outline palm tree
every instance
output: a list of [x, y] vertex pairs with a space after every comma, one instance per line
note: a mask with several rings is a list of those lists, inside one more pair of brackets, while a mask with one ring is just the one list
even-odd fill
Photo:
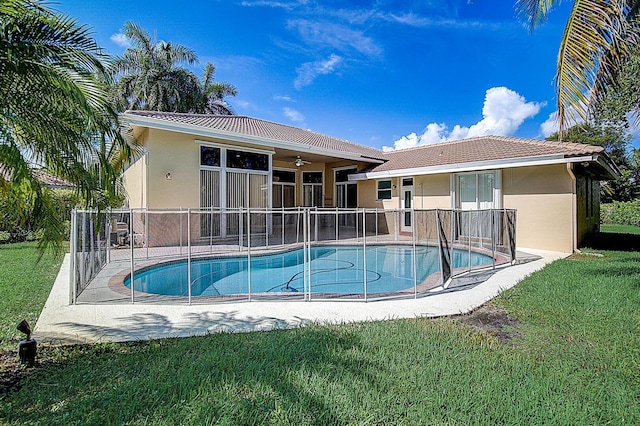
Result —
[[57, 213], [49, 190], [38, 181], [33, 169], [40, 167], [75, 184], [86, 205], [95, 205], [97, 193], [116, 194], [117, 171], [105, 153], [101, 152], [95, 138], [96, 134], [105, 134], [109, 138], [112, 151], [128, 152], [129, 148], [117, 129], [117, 116], [109, 105], [106, 87], [108, 79], [100, 49], [85, 26], [80, 26], [70, 17], [54, 13], [38, 2], [26, 0], [0, 0], [0, 120], [0, 196], [6, 198], [27, 198], [32, 221], [43, 227], [44, 232], [41, 247], [54, 246], [64, 238], [62, 220]]
[[[605, 93], [607, 88], [615, 85], [619, 68], [637, 43], [640, 28], [636, 20], [640, 6], [640, 0], [574, 0], [561, 42], [558, 55], [555, 82], [557, 93], [557, 103], [560, 134], [572, 123], [582, 120], [588, 120], [591, 109]], [[543, 22], [550, 11], [561, 0], [518, 0], [516, 4], [517, 12], [528, 24], [532, 31]]]
[[199, 83], [197, 100], [191, 112], [202, 114], [211, 114], [234, 115], [233, 111], [223, 98], [228, 96], [237, 96], [237, 89], [229, 83], [225, 82], [214, 82], [215, 72], [215, 66], [209, 62], [205, 65], [203, 76]]
[[115, 99], [119, 109], [140, 109], [176, 112], [186, 112], [194, 101], [199, 82], [195, 74], [180, 65], [197, 63], [197, 56], [194, 51], [182, 45], [153, 40], [147, 32], [133, 22], [127, 22], [124, 27], [124, 34], [132, 42], [132, 47], [128, 48], [123, 55], [115, 58], [112, 64], [118, 80], [115, 86]]

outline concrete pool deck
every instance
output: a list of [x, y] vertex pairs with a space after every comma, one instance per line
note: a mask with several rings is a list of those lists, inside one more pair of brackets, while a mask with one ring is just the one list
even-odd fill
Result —
[[248, 302], [186, 305], [182, 304], [105, 303], [69, 305], [70, 256], [66, 255], [47, 301], [34, 329], [34, 338], [40, 342], [55, 344], [78, 344], [111, 341], [126, 341], [173, 337], [182, 337], [222, 332], [243, 332], [290, 328], [308, 324], [330, 324], [421, 317], [435, 317], [468, 313], [496, 296], [501, 292], [514, 286], [524, 278], [552, 261], [565, 257], [570, 254], [527, 249], [522, 249], [518, 257], [527, 261], [480, 274], [481, 279], [469, 283], [465, 277], [460, 278], [458, 284], [447, 290], [433, 293], [414, 299], [381, 300], [369, 302], [355, 301], [258, 301]]

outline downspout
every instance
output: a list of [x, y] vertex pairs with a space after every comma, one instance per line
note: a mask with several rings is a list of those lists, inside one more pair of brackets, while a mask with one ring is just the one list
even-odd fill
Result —
[[573, 163], [566, 163], [567, 171], [571, 178], [572, 186], [571, 193], [572, 191], [571, 210], [572, 246], [571, 251], [572, 253], [576, 251], [577, 247], [577, 186], [577, 182], [576, 177], [573, 171]]

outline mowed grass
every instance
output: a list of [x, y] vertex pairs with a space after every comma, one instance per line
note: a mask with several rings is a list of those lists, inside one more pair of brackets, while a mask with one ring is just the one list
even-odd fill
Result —
[[513, 340], [500, 341], [490, 333], [477, 330], [453, 318], [400, 320], [327, 326], [310, 326], [296, 329], [117, 344], [48, 348], [44, 365], [30, 370], [13, 390], [0, 396], [0, 424], [142, 424], [146, 425], [201, 424], [263, 424], [286, 425], [378, 424], [410, 425], [421, 424], [465, 425], [470, 424], [640, 424], [640, 254], [633, 252], [603, 252], [604, 257], [584, 255], [558, 261], [529, 277], [490, 303], [518, 320]]
[[613, 224], [600, 224], [600, 231], [603, 233], [628, 234], [629, 235], [640, 235], [640, 226], [629, 225]]
[[0, 244], [0, 350], [17, 347], [17, 343], [25, 336], [15, 329], [19, 322], [26, 319], [33, 328], [49, 294], [63, 258], [63, 254], [45, 254], [38, 260], [37, 243], [21, 243], [17, 244]]

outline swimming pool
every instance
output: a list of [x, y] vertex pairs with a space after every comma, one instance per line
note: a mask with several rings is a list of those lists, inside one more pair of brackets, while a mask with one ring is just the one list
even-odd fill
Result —
[[[309, 281], [305, 284], [304, 252], [302, 248], [279, 253], [251, 256], [250, 265], [247, 256], [194, 259], [191, 263], [191, 295], [195, 297], [237, 295], [252, 293], [301, 293], [309, 290], [313, 293], [336, 294], [364, 294], [366, 277], [366, 294], [394, 293], [414, 287], [413, 247], [406, 245], [375, 245], [366, 247], [366, 268], [365, 263], [365, 253], [362, 246], [315, 246], [310, 248]], [[171, 296], [186, 296], [188, 292], [188, 264], [185, 260], [146, 267], [134, 274], [135, 290], [146, 293]], [[428, 246], [416, 246], [415, 282], [420, 283], [433, 273], [439, 270], [438, 249]], [[453, 262], [454, 268], [465, 268], [471, 261], [471, 266], [487, 265], [492, 262], [493, 257], [464, 250], [454, 250]], [[130, 288], [130, 276], [124, 282], [125, 287]]]

